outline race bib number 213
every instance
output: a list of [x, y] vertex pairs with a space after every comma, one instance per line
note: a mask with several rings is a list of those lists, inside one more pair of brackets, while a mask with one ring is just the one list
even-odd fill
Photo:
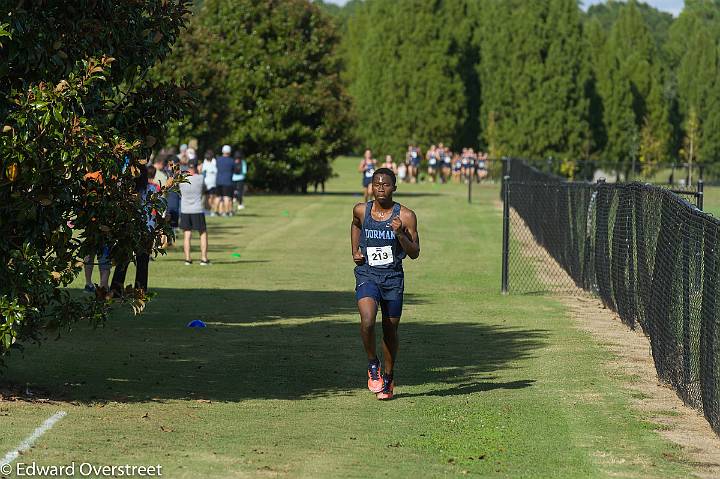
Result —
[[383, 246], [381, 247], [367, 247], [367, 251], [368, 263], [371, 266], [381, 266], [391, 264], [393, 260], [392, 246]]

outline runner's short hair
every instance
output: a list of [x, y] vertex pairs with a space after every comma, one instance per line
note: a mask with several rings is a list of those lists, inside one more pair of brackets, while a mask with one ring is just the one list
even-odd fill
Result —
[[394, 172], [390, 169], [388, 168], [382, 167], [374, 171], [372, 179], [374, 180], [374, 177], [383, 174], [388, 176], [392, 179], [393, 185], [394, 186], [396, 186], [396, 176]]

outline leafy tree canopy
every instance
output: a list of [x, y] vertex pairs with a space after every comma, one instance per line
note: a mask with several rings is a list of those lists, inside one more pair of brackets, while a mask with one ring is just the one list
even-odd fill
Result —
[[174, 141], [194, 136], [204, 148], [214, 148], [225, 143], [241, 148], [249, 161], [250, 169], [249, 181], [258, 188], [280, 191], [305, 191], [308, 185], [323, 181], [331, 175], [330, 161], [346, 149], [351, 121], [349, 100], [340, 81], [340, 63], [335, 51], [338, 40], [335, 24], [317, 7], [307, 0], [272, 0], [261, 2], [250, 0], [205, 0], [171, 55], [156, 71], [157, 77], [175, 80], [186, 79], [198, 88], [199, 107], [173, 127]]
[[[164, 229], [148, 230], [148, 210], [163, 211], [160, 195], [149, 195], [143, 203], [138, 196], [136, 184], [148, 155], [162, 133], [162, 125], [187, 107], [191, 97], [181, 88], [148, 80], [147, 73], [154, 63], [167, 55], [185, 20], [186, 3], [169, 1], [93, 0], [70, 2], [57, 0], [6, 2], [0, 8], [0, 162], [0, 229], [4, 234], [0, 246], [0, 355], [26, 341], [40, 339], [45, 331], [87, 319], [96, 323], [106, 318], [108, 304], [101, 298], [81, 301], [63, 289], [81, 272], [83, 256], [98, 252], [102, 246], [109, 246], [115, 263], [128, 261], [134, 251], [150, 249]], [[145, 300], [143, 291], [129, 291], [139, 309]]]

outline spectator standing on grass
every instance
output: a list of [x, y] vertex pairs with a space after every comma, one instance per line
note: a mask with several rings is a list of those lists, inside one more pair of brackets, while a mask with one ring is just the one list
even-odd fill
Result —
[[203, 162], [201, 165], [200, 172], [204, 179], [204, 183], [207, 203], [207, 207], [210, 211], [210, 216], [216, 216], [217, 212], [217, 196], [216, 192], [217, 188], [217, 163], [212, 150], [207, 150], [205, 153]]
[[147, 170], [148, 186], [151, 192], [159, 192], [161, 187], [160, 183], [156, 182], [155, 178], [157, 171], [154, 165], [148, 165]]
[[180, 170], [184, 173], [187, 172], [189, 168], [189, 164], [191, 163], [195, 164], [196, 170], [198, 166], [198, 161], [196, 151], [192, 148], [188, 148], [187, 151], [187, 155], [188, 159], [186, 165], [185, 163], [184, 169]]
[[165, 155], [158, 155], [155, 159], [153, 165], [155, 169], [155, 175], [153, 179], [154, 182], [161, 186], [165, 186], [167, 182], [168, 178], [167, 167], [167, 161]]
[[[97, 253], [98, 263], [100, 274], [100, 287], [107, 291], [109, 290], [109, 281], [111, 266], [111, 262], [109, 256], [109, 246], [103, 245]], [[84, 293], [96, 293], [96, 288], [92, 280], [92, 276], [96, 254], [92, 254], [84, 257], [84, 264], [85, 284]], [[95, 171], [85, 175], [84, 179], [91, 185], [95, 185], [93, 189], [103, 184], [103, 179], [100, 171]], [[69, 224], [70, 228], [74, 227]]]
[[[161, 185], [155, 181], [156, 168], [152, 165], [147, 166], [148, 190], [151, 193], [157, 193], [161, 191]], [[167, 237], [163, 234], [160, 240], [162, 248], [166, 247], [167, 242]], [[150, 260], [153, 261], [156, 259], [150, 255]]]
[[[135, 188], [141, 203], [146, 210], [146, 225], [149, 230], [154, 230], [156, 226], [156, 220], [154, 211], [150, 211], [148, 206], [148, 195], [157, 192], [154, 185], [149, 183], [148, 178], [148, 170], [145, 165], [141, 165], [140, 170], [140, 174], [135, 180]], [[136, 271], [134, 288], [146, 292], [148, 288], [148, 278], [150, 255], [150, 247], [136, 251], [135, 256]], [[126, 275], [130, 260], [116, 266], [110, 286], [114, 296], [118, 297], [122, 295]]]
[[232, 180], [234, 188], [234, 197], [237, 201], [237, 209], [241, 210], [245, 208], [243, 200], [245, 184], [245, 180], [247, 173], [247, 164], [240, 150], [236, 150], [234, 157], [234, 162]]
[[180, 214], [180, 227], [183, 231], [184, 239], [184, 245], [185, 265], [192, 265], [191, 250], [191, 240], [193, 231], [198, 231], [200, 235], [201, 258], [200, 265], [209, 265], [208, 254], [208, 240], [207, 231], [202, 201], [202, 195], [204, 183], [204, 177], [198, 173], [196, 165], [191, 162], [188, 171], [187, 182], [180, 184], [181, 199]]
[[[166, 212], [171, 227], [173, 228], [173, 232], [177, 235], [177, 231], [180, 211], [180, 197], [178, 193], [174, 191], [169, 191], [167, 194], [167, 207]], [[174, 156], [169, 156], [168, 162], [168, 166], [165, 171], [169, 178], [174, 178], [175, 174], [174, 163], [175, 163]]]
[[235, 160], [231, 157], [232, 149], [229, 145], [222, 146], [222, 156], [216, 159], [217, 168], [216, 185], [219, 205], [218, 212], [221, 216], [232, 216], [232, 205], [234, 193], [234, 187], [232, 179]]
[[188, 159], [187, 151], [188, 149], [188, 145], [186, 144], [181, 144], [179, 149], [179, 153], [175, 156], [177, 156], [177, 163], [180, 164], [186, 164]]
[[[98, 261], [98, 267], [100, 274], [100, 282], [99, 286], [107, 292], [109, 289], [109, 281], [111, 269], [111, 261], [109, 257], [109, 249], [107, 246], [103, 246], [97, 255]], [[96, 288], [92, 280], [92, 276], [94, 265], [95, 255], [89, 255], [84, 258], [85, 285], [84, 292], [87, 293], [95, 293]]]

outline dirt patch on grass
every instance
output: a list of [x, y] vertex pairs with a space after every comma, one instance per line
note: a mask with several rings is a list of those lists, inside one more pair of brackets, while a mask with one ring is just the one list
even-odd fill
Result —
[[46, 390], [42, 389], [31, 389], [27, 386], [23, 386], [19, 384], [7, 382], [0, 382], [0, 403], [5, 402], [15, 402], [48, 403], [55, 404], [58, 402], [50, 397], [50, 393]]
[[632, 392], [633, 406], [652, 423], [659, 424], [658, 433], [682, 448], [686, 461], [693, 466], [695, 476], [708, 479], [720, 477], [720, 440], [701, 413], [685, 405], [672, 388], [659, 382], [652, 357], [649, 340], [640, 329], [632, 330], [622, 323], [617, 315], [605, 307], [599, 299], [580, 289], [569, 287], [573, 282], [566, 273], [548, 253], [534, 241], [523, 221], [515, 212], [511, 211], [512, 226], [518, 234], [514, 235], [514, 239], [519, 242], [524, 254], [543, 264], [549, 274], [542, 275], [544, 280], [551, 282], [548, 286], [560, 288], [564, 292], [554, 294], [568, 309], [573, 319], [579, 328], [588, 332], [614, 354], [615, 359], [608, 364], [609, 368], [623, 377], [632, 378], [626, 381], [626, 385]]

